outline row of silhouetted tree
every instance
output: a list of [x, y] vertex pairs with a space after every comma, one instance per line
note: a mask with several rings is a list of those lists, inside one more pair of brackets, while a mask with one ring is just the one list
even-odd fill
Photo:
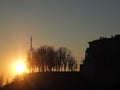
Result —
[[53, 71], [76, 71], [77, 69], [77, 63], [75, 58], [72, 54], [71, 51], [64, 47], [61, 47], [56, 50], [55, 50], [53, 46], [42, 46], [36, 49], [31, 48], [28, 53], [28, 58], [27, 56], [28, 60], [27, 60], [28, 62], [27, 63], [30, 70], [30, 72], [38, 72]]

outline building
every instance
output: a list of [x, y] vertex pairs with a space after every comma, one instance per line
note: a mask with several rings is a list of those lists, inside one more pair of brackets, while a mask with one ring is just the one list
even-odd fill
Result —
[[116, 36], [109, 38], [100, 37], [100, 39], [89, 42], [87, 43], [89, 43], [89, 47], [86, 49], [85, 56], [84, 64], [82, 65], [81, 66], [81, 72], [85, 77], [100, 83], [107, 83], [111, 84], [115, 83], [120, 82], [120, 68], [119, 70], [120, 66], [120, 35], [116, 35]]

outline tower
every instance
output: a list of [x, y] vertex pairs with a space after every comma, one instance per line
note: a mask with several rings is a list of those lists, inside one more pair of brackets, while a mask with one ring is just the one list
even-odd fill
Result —
[[32, 50], [32, 37], [31, 35], [30, 44], [30, 50]]
[[34, 52], [32, 51], [34, 51], [32, 45], [32, 37], [31, 35], [30, 42], [30, 49], [29, 54], [29, 58], [30, 62], [29, 60], [30, 66], [30, 72], [33, 73], [33, 69], [34, 65], [33, 67], [34, 61], [33, 59], [34, 55], [33, 57]]

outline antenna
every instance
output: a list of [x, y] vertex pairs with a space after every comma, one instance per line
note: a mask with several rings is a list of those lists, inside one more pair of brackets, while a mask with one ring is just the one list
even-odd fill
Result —
[[30, 48], [32, 51], [32, 37], [31, 35], [30, 44]]

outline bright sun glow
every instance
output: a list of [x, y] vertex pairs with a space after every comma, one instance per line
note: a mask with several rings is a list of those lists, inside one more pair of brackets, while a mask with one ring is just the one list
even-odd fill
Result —
[[26, 66], [25, 62], [24, 62], [20, 61], [22, 62], [17, 62], [15, 65], [15, 69], [18, 74], [23, 74], [21, 73], [25, 72], [26, 68]]

